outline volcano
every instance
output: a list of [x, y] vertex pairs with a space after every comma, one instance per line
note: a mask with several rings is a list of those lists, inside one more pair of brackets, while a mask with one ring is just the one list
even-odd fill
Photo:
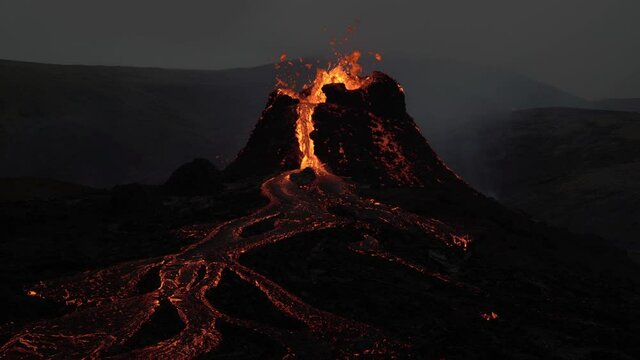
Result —
[[[265, 111], [245, 148], [238, 157], [227, 169], [227, 174], [233, 178], [272, 174], [307, 166], [334, 174], [357, 183], [375, 186], [412, 187], [436, 186], [446, 182], [453, 182], [455, 175], [446, 167], [429, 146], [411, 117], [406, 113], [403, 89], [392, 79], [381, 72], [375, 72], [359, 87], [350, 91], [343, 83], [331, 83], [323, 85], [321, 90], [326, 99], [313, 108], [313, 130], [305, 129], [298, 116], [309, 104], [285, 93], [276, 92], [272, 95]], [[305, 148], [313, 146], [313, 155], [305, 154]], [[305, 136], [307, 140], [299, 141], [300, 136]], [[293, 134], [304, 134], [297, 137]]]
[[559, 358], [638, 357], [639, 316], [637, 279], [638, 267], [621, 252], [599, 240], [553, 228], [506, 209], [467, 186], [435, 154], [405, 109], [403, 88], [389, 76], [378, 72], [362, 78], [357, 52], [346, 56], [330, 70], [319, 69], [315, 81], [300, 92], [285, 88], [274, 91], [245, 148], [223, 172], [227, 190], [242, 186], [257, 186], [268, 202], [240, 217], [197, 231], [198, 239], [174, 254], [132, 261], [63, 278], [39, 282], [25, 290], [27, 296], [64, 304], [63, 314], [27, 323], [10, 335], [0, 351], [4, 358], [154, 358], [165, 359], [200, 358], [302, 359], [367, 358]]

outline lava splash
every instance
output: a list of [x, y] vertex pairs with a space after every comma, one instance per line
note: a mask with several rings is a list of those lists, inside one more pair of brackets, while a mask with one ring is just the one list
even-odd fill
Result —
[[321, 69], [317, 69], [315, 78], [311, 85], [305, 88], [303, 92], [298, 93], [288, 88], [279, 88], [278, 92], [292, 97], [298, 100], [297, 110], [298, 118], [296, 122], [296, 134], [299, 144], [299, 148], [302, 155], [300, 162], [300, 168], [303, 169], [309, 167], [313, 169], [317, 172], [324, 173], [325, 170], [321, 162], [315, 154], [314, 142], [311, 136], [314, 130], [314, 126], [313, 115], [316, 107], [320, 104], [326, 102], [326, 96], [323, 90], [324, 86], [330, 84], [343, 84], [347, 89], [352, 90], [358, 89], [365, 85], [369, 79], [359, 77], [363, 70], [358, 61], [362, 55], [358, 50], [340, 59], [337, 65], [329, 70]]
[[355, 183], [375, 186], [408, 187], [438, 187], [446, 183], [460, 185], [461, 181], [438, 157], [421, 134], [415, 122], [406, 112], [404, 90], [395, 80], [380, 72], [374, 72], [367, 76], [361, 76], [363, 69], [358, 63], [361, 56], [359, 52], [354, 52], [340, 59], [331, 69], [317, 69], [314, 81], [306, 86], [299, 92], [287, 87], [283, 81], [278, 83], [281, 87], [271, 94], [268, 104], [245, 147], [235, 160], [226, 169], [227, 176], [232, 180], [257, 176], [269, 177], [284, 171], [296, 169], [312, 168], [318, 174], [330, 173], [350, 180]]

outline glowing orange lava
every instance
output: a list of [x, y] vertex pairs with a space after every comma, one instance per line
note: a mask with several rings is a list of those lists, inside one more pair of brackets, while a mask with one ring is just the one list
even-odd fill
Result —
[[[315, 154], [313, 140], [310, 135], [314, 131], [313, 116], [314, 111], [317, 105], [326, 101], [326, 96], [322, 90], [323, 86], [328, 84], [343, 83], [348, 90], [359, 89], [367, 83], [368, 78], [361, 78], [362, 68], [358, 63], [361, 56], [361, 52], [355, 51], [342, 57], [337, 64], [328, 70], [322, 69], [318, 69], [314, 80], [303, 92], [299, 93], [289, 88], [278, 88], [279, 91], [299, 100], [299, 104], [297, 108], [298, 116], [296, 127], [296, 134], [299, 144], [299, 148], [302, 155], [299, 168], [303, 169], [309, 167], [313, 168], [319, 174], [327, 172], [322, 163]], [[280, 81], [277, 86], [286, 85]]]
[[452, 240], [453, 244], [461, 248], [465, 251], [468, 250], [469, 245], [472, 241], [470, 236], [468, 235], [452, 235]]
[[491, 313], [481, 313], [480, 315], [484, 320], [489, 321], [495, 320], [499, 317], [497, 313], [493, 312], [489, 312]]

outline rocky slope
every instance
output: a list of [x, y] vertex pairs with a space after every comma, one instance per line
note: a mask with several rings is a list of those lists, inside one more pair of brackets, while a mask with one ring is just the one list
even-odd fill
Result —
[[[624, 253], [596, 237], [581, 236], [530, 220], [475, 192], [448, 170], [421, 136], [404, 106], [404, 95], [392, 79], [376, 73], [352, 91], [335, 84], [322, 87], [326, 100], [315, 105], [313, 138], [322, 164], [312, 169], [291, 169], [301, 165], [301, 151], [282, 129], [297, 130], [290, 122], [298, 107], [290, 107], [305, 96], [274, 93], [268, 106], [243, 152], [232, 167], [234, 179], [217, 195], [172, 197], [161, 188], [140, 187], [148, 196], [124, 197], [139, 200], [107, 211], [97, 195], [59, 202], [11, 204], [4, 211], [15, 215], [9, 230], [13, 253], [0, 263], [5, 267], [41, 269], [30, 273], [1, 272], [14, 280], [1, 299], [11, 299], [18, 312], [4, 313], [2, 356], [21, 358], [94, 356], [120, 358], [212, 358], [261, 359], [293, 357], [326, 359], [362, 357], [373, 358], [635, 358], [639, 356], [638, 268]], [[97, 239], [124, 247], [109, 249], [94, 259], [63, 252], [52, 262], [65, 271], [45, 272], [21, 238], [35, 245], [53, 234], [71, 244], [70, 235], [83, 233], [90, 250]], [[20, 223], [19, 209], [26, 209], [24, 217], [44, 208], [52, 209], [33, 224]], [[63, 262], [76, 258], [93, 260], [73, 268]], [[394, 176], [406, 171], [416, 182]], [[344, 153], [332, 151], [344, 142]], [[49, 251], [61, 244], [51, 240]], [[24, 296], [16, 291], [23, 284]], [[266, 118], [277, 124], [262, 124]], [[259, 173], [251, 173], [259, 163]]]

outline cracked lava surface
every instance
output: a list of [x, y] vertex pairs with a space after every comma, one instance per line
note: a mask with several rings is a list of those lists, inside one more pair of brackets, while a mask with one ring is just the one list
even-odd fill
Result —
[[[309, 232], [340, 227], [345, 223], [381, 219], [397, 228], [418, 227], [427, 235], [455, 247], [459, 234], [441, 222], [407, 213], [400, 210], [356, 195], [350, 185], [330, 173], [319, 174], [312, 184], [302, 187], [290, 181], [288, 171], [262, 183], [262, 192], [270, 201], [268, 205], [248, 216], [224, 223], [211, 230], [206, 237], [175, 255], [126, 263], [102, 270], [84, 273], [73, 277], [39, 284], [31, 290], [31, 295], [59, 301], [74, 306], [76, 310], [62, 317], [32, 324], [17, 334], [0, 350], [3, 357], [57, 357], [74, 358], [107, 356], [110, 350], [126, 343], [148, 321], [163, 300], [168, 300], [177, 311], [185, 327], [176, 335], [154, 344], [118, 355], [127, 358], [192, 358], [213, 351], [223, 340], [215, 324], [220, 320], [255, 331], [275, 340], [286, 348], [287, 356], [312, 357], [317, 350], [309, 346], [308, 337], [321, 338], [335, 357], [346, 358], [362, 355], [394, 356], [410, 345], [399, 339], [394, 339], [375, 327], [318, 309], [306, 303], [282, 286], [239, 262], [241, 254]], [[226, 269], [263, 293], [278, 311], [303, 323], [305, 327], [300, 330], [285, 330], [231, 316], [213, 306], [206, 298], [206, 293], [217, 286]], [[363, 256], [373, 256], [400, 264], [422, 274], [430, 281], [450, 283], [446, 275], [434, 273], [383, 251], [373, 237], [367, 235], [363, 240], [352, 245], [350, 249]], [[153, 269], [159, 269], [160, 287], [144, 294], [136, 293], [137, 284]], [[263, 233], [242, 237], [242, 230], [265, 220], [274, 221], [274, 228]], [[356, 210], [355, 218], [345, 219], [331, 213], [328, 209], [337, 205]]]

